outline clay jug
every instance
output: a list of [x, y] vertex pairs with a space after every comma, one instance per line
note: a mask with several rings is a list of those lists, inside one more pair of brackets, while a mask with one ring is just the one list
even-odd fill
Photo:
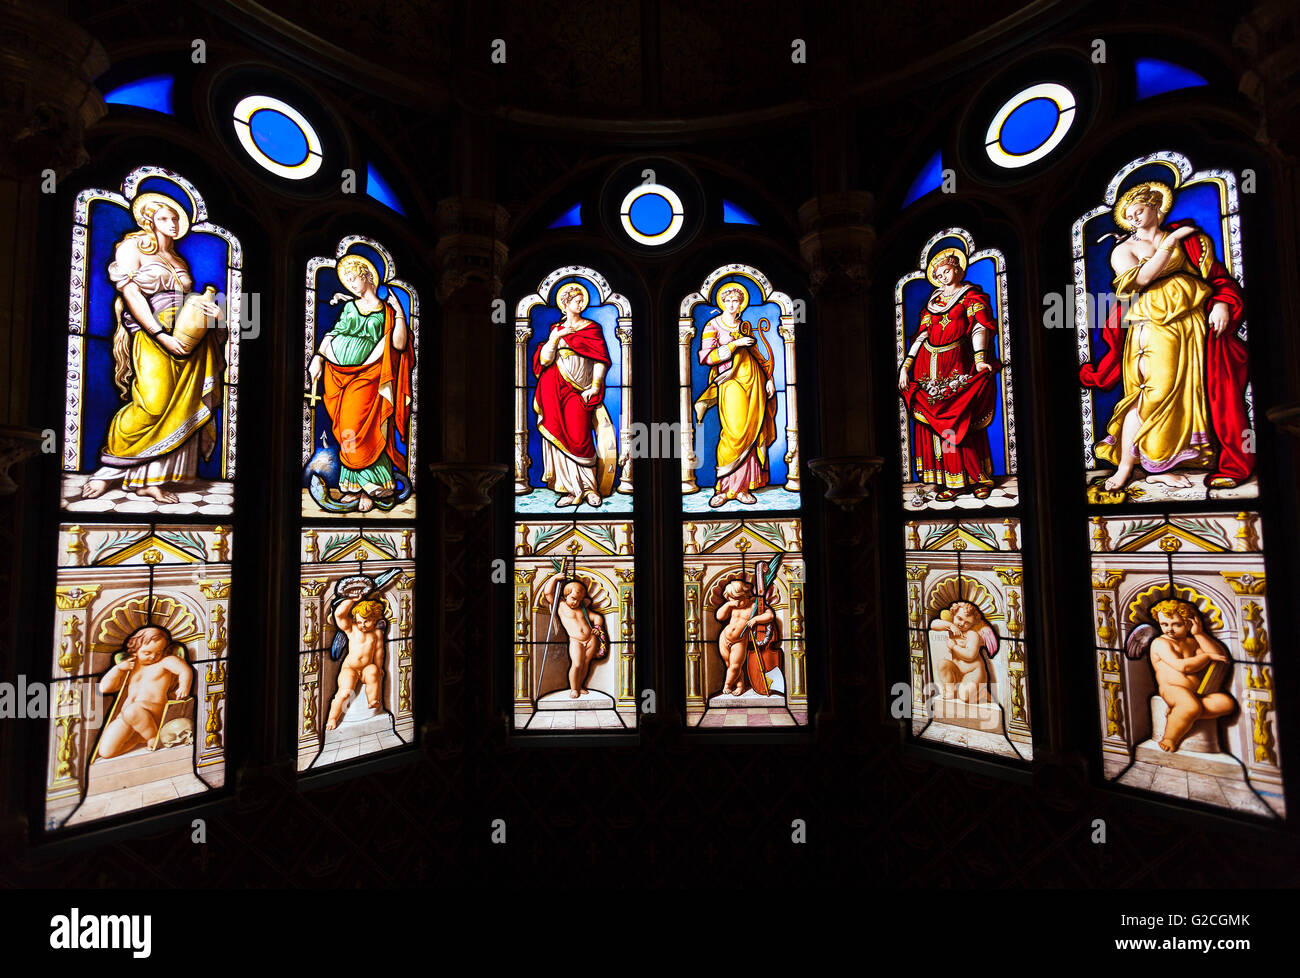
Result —
[[215, 321], [210, 323], [203, 310], [203, 303], [215, 301], [216, 287], [208, 284], [202, 294], [194, 293], [187, 296], [177, 317], [172, 335], [182, 346], [186, 355], [192, 352], [202, 341], [207, 334], [210, 325], [215, 325]]

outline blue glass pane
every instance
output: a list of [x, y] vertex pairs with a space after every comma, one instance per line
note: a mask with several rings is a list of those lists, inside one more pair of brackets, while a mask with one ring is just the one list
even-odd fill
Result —
[[1059, 114], [1059, 109], [1056, 103], [1046, 98], [1033, 98], [1015, 109], [1004, 122], [1000, 134], [1001, 147], [1008, 153], [1021, 156], [1039, 147], [1049, 138], [1056, 127]]
[[937, 151], [925, 164], [912, 183], [908, 190], [902, 205], [904, 207], [923, 196], [941, 187], [943, 166], [941, 152]]
[[579, 203], [574, 205], [563, 213], [553, 222], [547, 227], [550, 229], [573, 226], [579, 226], [582, 224], [581, 211], [581, 204]]
[[112, 104], [129, 105], [169, 114], [173, 113], [173, 95], [174, 79], [169, 74], [144, 78], [119, 86], [104, 95], [104, 102]]
[[732, 202], [725, 200], [723, 202], [723, 219], [724, 223], [758, 225], [759, 221], [748, 212]]
[[643, 235], [651, 236], [663, 233], [668, 227], [672, 219], [672, 208], [667, 199], [656, 193], [647, 193], [637, 198], [631, 206], [629, 213], [630, 220], [634, 228]]
[[298, 125], [284, 114], [273, 109], [258, 109], [249, 120], [251, 134], [255, 144], [270, 159], [284, 166], [295, 166], [303, 162], [308, 157], [308, 142], [306, 136]]
[[1178, 89], [1208, 85], [1208, 81], [1195, 72], [1173, 63], [1151, 58], [1140, 58], [1136, 60], [1137, 98], [1142, 99]]
[[382, 177], [373, 164], [368, 162], [367, 169], [366, 194], [402, 215], [406, 213], [399, 200], [398, 196], [386, 180]]

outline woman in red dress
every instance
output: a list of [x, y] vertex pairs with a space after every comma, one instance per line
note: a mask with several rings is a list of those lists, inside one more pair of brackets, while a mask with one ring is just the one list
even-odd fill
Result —
[[951, 501], [960, 493], [971, 489], [976, 498], [987, 499], [994, 485], [987, 429], [999, 401], [996, 374], [1003, 367], [992, 352], [996, 324], [989, 296], [972, 283], [965, 281], [965, 255], [957, 249], [947, 249], [931, 262], [927, 278], [937, 287], [928, 301], [917, 332], [898, 374], [898, 386], [912, 422], [912, 454], [919, 481], [938, 486], [936, 501]]

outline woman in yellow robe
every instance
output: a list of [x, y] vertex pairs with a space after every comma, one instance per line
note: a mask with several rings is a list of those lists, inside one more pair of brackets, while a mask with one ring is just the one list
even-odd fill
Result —
[[755, 348], [756, 341], [740, 315], [746, 296], [743, 288], [729, 285], [718, 296], [724, 313], [708, 322], [703, 332], [699, 356], [700, 363], [711, 366], [708, 386], [695, 405], [697, 421], [702, 421], [710, 407], [717, 407], [721, 429], [716, 450], [717, 478], [709, 506], [716, 508], [735, 498], [745, 505], [758, 502], [752, 491], [769, 483], [768, 451], [775, 439], [776, 404], [771, 364], [758, 357]]
[[1227, 308], [1211, 301], [1215, 291], [1180, 245], [1183, 239], [1201, 232], [1189, 225], [1164, 232], [1160, 224], [1172, 201], [1157, 187], [1144, 185], [1130, 192], [1116, 209], [1133, 233], [1112, 252], [1115, 292], [1129, 301], [1122, 361], [1123, 397], [1115, 407], [1105, 440], [1096, 446], [1097, 457], [1118, 467], [1104, 485], [1112, 490], [1125, 486], [1139, 463], [1150, 481], [1181, 488], [1192, 484], [1185, 475], [1168, 471], [1177, 468], [1211, 468], [1215, 463], [1209, 394], [1206, 383], [1207, 332], [1211, 321], [1219, 329], [1218, 319], [1228, 320]]
[[[189, 353], [172, 334], [177, 314], [194, 284], [188, 265], [172, 246], [188, 229], [188, 217], [172, 200], [160, 194], [148, 193], [137, 196], [132, 209], [141, 230], [123, 236], [107, 272], [120, 296], [115, 305], [118, 324], [114, 339], [115, 381], [126, 402], [109, 423], [100, 465], [82, 489], [83, 498], [99, 497], [112, 483], [162, 503], [176, 503], [179, 497], [162, 486], [195, 479], [200, 452], [208, 458], [217, 439], [213, 411], [219, 393], [222, 362], [215, 330], [210, 330]], [[223, 314], [216, 304], [204, 301], [201, 308], [210, 323]]]

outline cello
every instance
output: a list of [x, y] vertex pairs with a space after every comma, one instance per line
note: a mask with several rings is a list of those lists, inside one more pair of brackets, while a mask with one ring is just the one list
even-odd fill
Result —
[[[771, 694], [772, 686], [770, 674], [780, 666], [780, 625], [775, 618], [771, 621], [748, 627], [748, 648], [745, 662], [746, 676], [752, 689], [764, 696]], [[778, 566], [783, 555], [778, 553], [769, 566], [766, 562], [757, 562], [754, 577], [755, 599], [756, 603], [752, 618], [762, 615], [767, 609], [767, 594], [776, 575]]]

